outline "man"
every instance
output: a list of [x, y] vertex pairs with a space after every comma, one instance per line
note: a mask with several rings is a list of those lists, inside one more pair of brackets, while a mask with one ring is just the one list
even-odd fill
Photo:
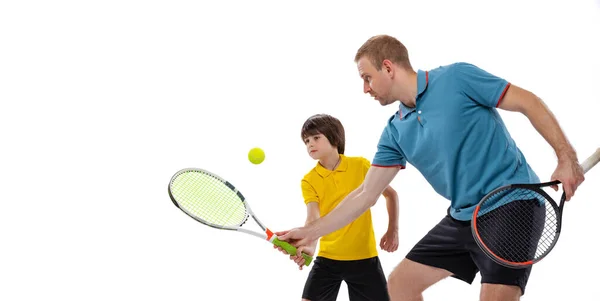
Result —
[[518, 300], [523, 293], [532, 268], [511, 269], [500, 266], [486, 257], [473, 241], [469, 223], [474, 207], [485, 194], [497, 187], [511, 183], [532, 183], [540, 181], [508, 132], [496, 108], [523, 113], [555, 151], [559, 162], [551, 180], [561, 180], [568, 201], [584, 178], [576, 153], [551, 112], [537, 96], [471, 64], [457, 63], [427, 71], [413, 71], [406, 48], [394, 37], [379, 35], [371, 38], [360, 47], [355, 58], [359, 73], [364, 82], [364, 90], [385, 106], [400, 101], [399, 111], [390, 118], [382, 134], [371, 166], [362, 185], [352, 192], [329, 214], [306, 226], [282, 232], [280, 238], [291, 242], [301, 250], [315, 240], [348, 224], [373, 205], [398, 172], [409, 163], [419, 170], [437, 193], [451, 201], [448, 215], [416, 244], [389, 276], [388, 289], [391, 300], [423, 300], [422, 292], [435, 283], [449, 276], [471, 283], [478, 271], [482, 275], [481, 300]]

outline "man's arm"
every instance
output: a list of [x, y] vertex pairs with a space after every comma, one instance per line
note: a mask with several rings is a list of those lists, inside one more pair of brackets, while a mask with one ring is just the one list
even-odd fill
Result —
[[558, 159], [558, 166], [552, 177], [552, 180], [559, 180], [563, 185], [567, 201], [571, 198], [577, 188], [584, 180], [583, 172], [578, 162], [576, 152], [568, 140], [555, 117], [541, 99], [532, 93], [515, 85], [511, 85], [500, 103], [499, 108], [510, 111], [522, 113], [528, 118], [534, 127], [551, 146], [554, 150]]
[[400, 169], [400, 167], [390, 167], [388, 168], [372, 166], [367, 173], [362, 185], [349, 194], [339, 205], [326, 215], [306, 226], [308, 234], [307, 238], [311, 241], [341, 228], [354, 220], [376, 203], [378, 199], [391, 182]]

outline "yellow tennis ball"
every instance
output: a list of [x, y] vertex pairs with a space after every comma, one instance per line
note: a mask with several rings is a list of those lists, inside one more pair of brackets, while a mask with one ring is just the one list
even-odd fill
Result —
[[265, 154], [263, 150], [261, 148], [255, 147], [257, 148], [253, 148], [249, 151], [248, 156], [249, 161], [254, 164], [259, 164], [263, 162], [265, 158]]

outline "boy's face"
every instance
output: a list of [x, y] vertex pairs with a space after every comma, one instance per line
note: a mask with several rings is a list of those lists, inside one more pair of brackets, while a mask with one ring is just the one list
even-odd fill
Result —
[[319, 134], [306, 137], [304, 140], [309, 156], [314, 159], [318, 160], [325, 156], [329, 155], [331, 152], [336, 150], [336, 148], [332, 146], [328, 140], [324, 135], [319, 133]]

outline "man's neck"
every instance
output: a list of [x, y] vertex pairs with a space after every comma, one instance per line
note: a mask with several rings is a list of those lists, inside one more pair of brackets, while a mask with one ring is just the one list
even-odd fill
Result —
[[413, 72], [408, 73], [406, 78], [406, 82], [408, 82], [408, 94], [403, 97], [403, 98], [399, 100], [407, 107], [412, 108], [416, 107], [416, 99], [418, 92], [418, 91], [417, 73], [413, 71]]

